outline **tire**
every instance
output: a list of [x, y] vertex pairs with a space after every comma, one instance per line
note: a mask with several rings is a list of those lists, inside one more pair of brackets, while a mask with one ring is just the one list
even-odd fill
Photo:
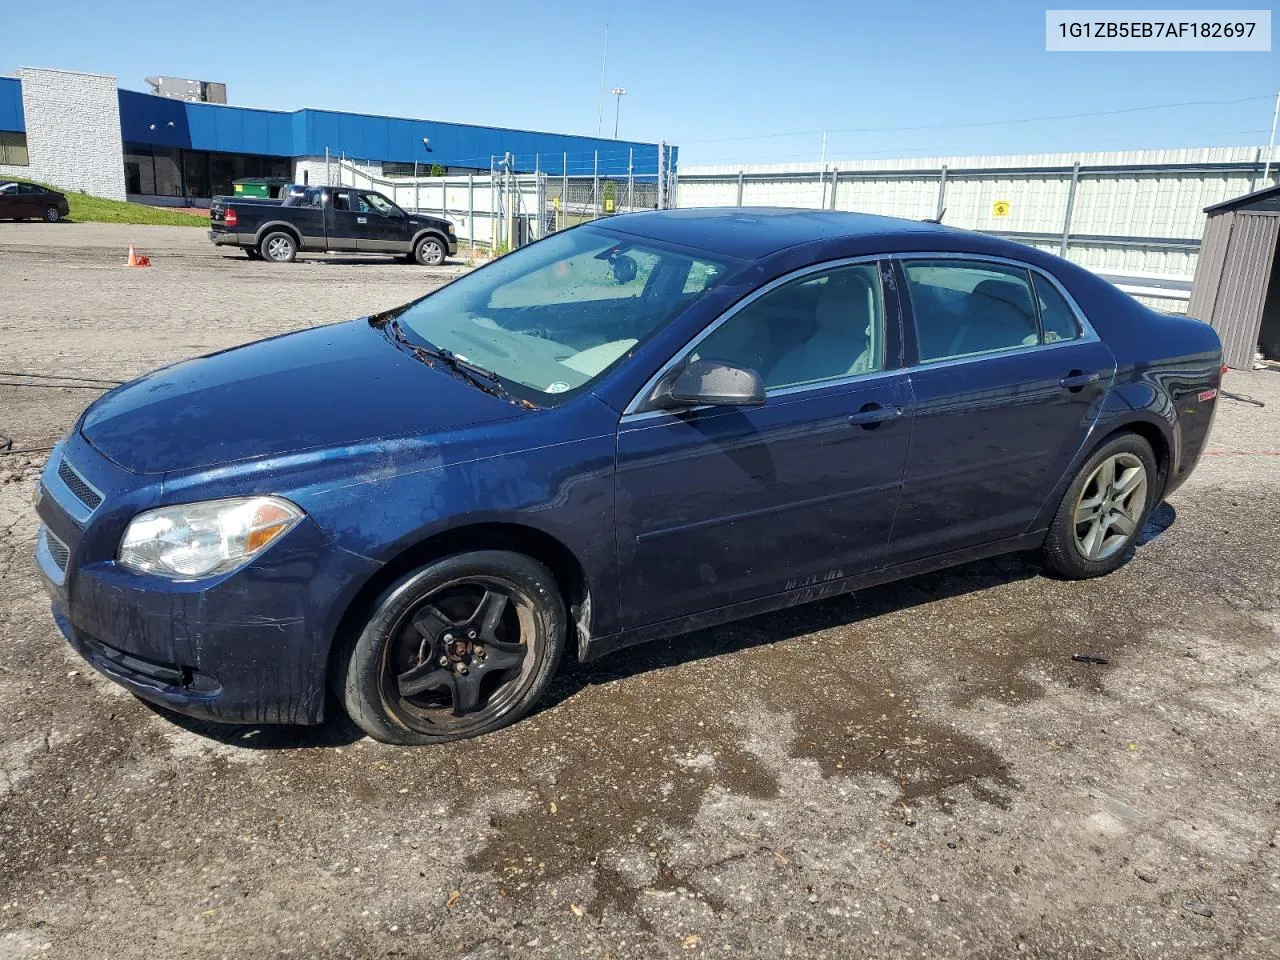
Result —
[[297, 253], [297, 242], [291, 234], [283, 231], [274, 231], [264, 236], [258, 248], [258, 252], [264, 260], [276, 263], [286, 263], [293, 262]]
[[61, 218], [60, 212], [56, 206], [51, 205], [46, 207], [43, 214], [43, 218], [46, 222], [53, 223], [57, 223]]
[[245, 247], [243, 249], [246, 256], [249, 260], [259, 261], [263, 259], [263, 257], [259, 250], [253, 247]]
[[566, 640], [566, 613], [556, 581], [546, 566], [522, 554], [488, 550], [460, 554], [433, 562], [399, 579], [377, 599], [365, 624], [348, 642], [334, 666], [331, 684], [353, 721], [372, 738], [389, 744], [418, 745], [459, 740], [491, 732], [521, 719], [537, 702], [557, 669]]
[[447, 255], [447, 247], [439, 237], [432, 235], [426, 235], [415, 244], [413, 258], [419, 265], [437, 266], [444, 263]]
[[1109, 574], [1128, 561], [1147, 518], [1155, 505], [1160, 491], [1160, 479], [1156, 459], [1149, 443], [1135, 434], [1124, 433], [1106, 442], [1086, 461], [1067, 490], [1050, 526], [1043, 549], [1045, 562], [1050, 569], [1066, 579], [1085, 579]]

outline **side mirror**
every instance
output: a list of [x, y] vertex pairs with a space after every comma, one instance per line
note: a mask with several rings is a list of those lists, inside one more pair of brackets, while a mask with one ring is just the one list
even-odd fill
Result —
[[765, 390], [761, 376], [754, 370], [714, 360], [697, 360], [684, 365], [678, 372], [659, 383], [650, 400], [657, 408], [668, 409], [700, 405], [731, 406], [759, 406], [765, 403]]

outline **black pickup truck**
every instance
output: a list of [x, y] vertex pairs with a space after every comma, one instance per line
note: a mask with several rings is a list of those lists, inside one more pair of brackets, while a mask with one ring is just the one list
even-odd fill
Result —
[[436, 266], [458, 251], [453, 225], [442, 219], [408, 213], [380, 193], [356, 188], [317, 186], [286, 191], [284, 201], [218, 197], [212, 201], [210, 239], [214, 244], [240, 246], [250, 258], [284, 263], [293, 261], [299, 251], [345, 251], [399, 254], [410, 262]]

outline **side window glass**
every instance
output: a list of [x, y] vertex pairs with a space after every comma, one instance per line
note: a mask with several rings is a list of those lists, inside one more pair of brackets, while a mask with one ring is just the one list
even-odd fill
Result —
[[1035, 305], [1025, 269], [1006, 265], [949, 261], [907, 261], [903, 266], [914, 317], [920, 363], [927, 363], [1034, 345], [1040, 342]]
[[345, 191], [333, 193], [333, 208], [336, 210], [350, 210], [350, 194]]
[[389, 201], [375, 193], [362, 193], [359, 195], [361, 212], [374, 213], [385, 216], [389, 216], [393, 209]]
[[1039, 303], [1045, 343], [1049, 343], [1075, 339], [1079, 337], [1081, 332], [1077, 319], [1072, 309], [1063, 296], [1052, 283], [1040, 274], [1032, 272], [1033, 282]]
[[725, 322], [696, 347], [692, 358], [719, 360], [759, 371], [767, 390], [832, 380], [883, 369], [884, 348], [884, 309], [878, 265], [871, 262], [838, 268], [788, 283], [758, 298]]

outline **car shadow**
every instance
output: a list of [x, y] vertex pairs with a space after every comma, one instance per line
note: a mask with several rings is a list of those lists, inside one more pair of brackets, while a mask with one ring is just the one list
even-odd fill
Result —
[[365, 734], [346, 714], [342, 707], [330, 697], [326, 707], [324, 724], [311, 726], [268, 724], [228, 724], [194, 718], [139, 698], [138, 702], [161, 718], [195, 735], [233, 747], [262, 751], [330, 748], [348, 746], [364, 738]]
[[[1047, 574], [1034, 553], [1017, 553], [974, 562], [865, 589], [813, 603], [796, 606], [628, 648], [584, 664], [567, 656], [545, 695], [534, 710], [535, 714], [559, 705], [585, 688], [755, 647], [768, 645], [829, 629], [856, 624], [882, 615]], [[329, 693], [323, 725], [225, 724], [193, 718], [143, 700], [138, 701], [158, 716], [191, 733], [232, 747], [265, 751], [333, 748], [353, 744], [366, 736]], [[1173, 526], [1177, 515], [1173, 506], [1164, 501], [1152, 511], [1136, 544], [1139, 551]]]
[[[848, 626], [938, 600], [947, 599], [1038, 576], [1054, 576], [1045, 570], [1034, 551], [981, 560], [873, 587], [821, 601], [772, 612], [625, 649], [585, 664], [575, 660], [565, 663], [534, 713], [550, 708], [588, 687], [758, 646], [768, 645], [829, 629]], [[1138, 550], [1150, 543], [1173, 525], [1177, 511], [1164, 501], [1152, 510], [1136, 544]]]

